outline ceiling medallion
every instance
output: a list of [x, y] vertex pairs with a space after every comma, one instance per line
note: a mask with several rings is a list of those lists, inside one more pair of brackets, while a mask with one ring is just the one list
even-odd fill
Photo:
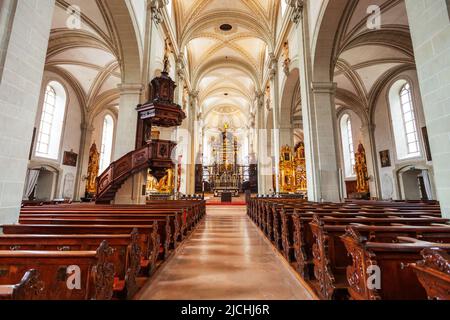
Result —
[[217, 25], [214, 27], [214, 31], [219, 34], [226, 35], [226, 36], [237, 33], [239, 28], [237, 27], [239, 26], [228, 24], [230, 23], [225, 23], [223, 24]]
[[225, 32], [231, 31], [233, 28], [233, 26], [229, 24], [223, 24], [219, 27], [220, 29], [221, 30]]

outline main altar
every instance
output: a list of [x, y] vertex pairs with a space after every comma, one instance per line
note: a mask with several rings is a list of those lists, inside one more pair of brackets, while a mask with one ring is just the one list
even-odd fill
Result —
[[238, 197], [242, 189], [244, 181], [248, 181], [248, 170], [246, 170], [244, 166], [238, 164], [238, 155], [240, 148], [238, 140], [230, 130], [229, 125], [225, 124], [218, 138], [212, 142], [212, 163], [207, 166], [203, 166], [203, 186], [205, 191], [212, 191], [215, 197], [220, 197], [225, 193], [231, 193], [231, 196]]

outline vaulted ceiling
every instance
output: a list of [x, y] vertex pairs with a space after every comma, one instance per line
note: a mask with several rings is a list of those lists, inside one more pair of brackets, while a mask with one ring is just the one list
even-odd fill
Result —
[[[389, 79], [403, 70], [414, 68], [414, 56], [409, 31], [407, 15], [404, 0], [354, 0], [344, 20], [344, 24], [338, 37], [337, 58], [334, 81], [338, 83], [337, 96], [337, 105], [350, 107], [360, 114], [368, 117], [381, 90]], [[368, 15], [367, 8], [371, 5], [378, 5], [381, 9], [381, 28], [372, 30], [367, 28]]]
[[207, 122], [213, 126], [222, 124], [228, 119], [233, 119], [231, 126], [244, 126], [247, 121], [237, 121], [238, 116], [244, 119], [249, 117], [251, 107], [255, 92], [260, 86], [267, 54], [272, 48], [276, 19], [280, 2], [276, 0], [174, 0], [174, 6], [175, 16], [179, 45], [185, 53], [193, 86], [199, 91], [199, 101]]
[[[54, 72], [64, 77], [74, 89], [86, 115], [94, 114], [104, 107], [117, 108], [118, 100], [118, 91], [117, 87], [121, 82], [121, 71], [118, 61], [120, 54], [120, 49], [117, 43], [116, 32], [107, 1], [65, 0], [57, 0], [55, 8], [47, 56], [46, 69]], [[76, 17], [77, 6], [81, 12], [78, 24]]]

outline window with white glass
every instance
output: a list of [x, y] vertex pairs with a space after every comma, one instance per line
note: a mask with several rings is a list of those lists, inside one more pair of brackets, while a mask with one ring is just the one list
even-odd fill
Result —
[[111, 163], [112, 155], [113, 140], [114, 132], [114, 123], [113, 119], [110, 115], [106, 115], [104, 119], [103, 126], [102, 140], [100, 158], [100, 174], [104, 172], [108, 168]]
[[411, 84], [405, 80], [397, 80], [391, 87], [389, 94], [389, 100], [392, 122], [392, 129], [394, 134], [397, 157], [400, 161], [401, 160], [417, 157], [421, 155], [419, 139], [419, 134], [417, 130], [417, 125], [415, 111], [412, 96], [412, 91]]
[[44, 103], [42, 109], [39, 129], [37, 137], [37, 141], [35, 154], [37, 157], [41, 157], [56, 160], [58, 159], [63, 127], [66, 104], [66, 94], [64, 88], [60, 83], [53, 81], [48, 84], [45, 91]]
[[400, 92], [400, 101], [402, 110], [403, 122], [405, 130], [408, 154], [414, 156], [419, 155], [419, 141], [414, 112], [412, 101], [411, 91], [410, 84], [406, 83], [402, 88]]
[[345, 177], [349, 178], [355, 176], [355, 153], [353, 137], [351, 118], [347, 113], [341, 119], [341, 137], [343, 149], [344, 162], [345, 172]]

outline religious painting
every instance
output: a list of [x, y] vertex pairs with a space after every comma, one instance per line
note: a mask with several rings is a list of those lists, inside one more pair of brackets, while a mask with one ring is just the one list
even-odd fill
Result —
[[427, 127], [423, 127], [422, 130], [422, 135], [424, 140], [425, 148], [426, 155], [427, 161], [432, 161], [431, 149], [430, 147], [429, 140], [428, 136]]
[[380, 152], [380, 156], [381, 166], [382, 168], [391, 167], [390, 151], [389, 150], [385, 150]]
[[64, 152], [63, 161], [63, 165], [69, 166], [76, 167], [77, 165], [78, 154], [75, 153], [71, 151], [69, 152], [65, 151], [67, 152]]

